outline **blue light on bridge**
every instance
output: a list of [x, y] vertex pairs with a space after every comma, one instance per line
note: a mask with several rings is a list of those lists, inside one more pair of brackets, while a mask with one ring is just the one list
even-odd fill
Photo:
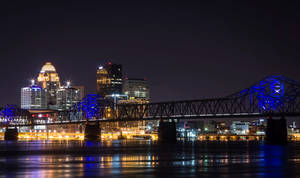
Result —
[[0, 116], [8, 120], [6, 121], [9, 122], [10, 122], [16, 114], [16, 107], [12, 105], [8, 105], [4, 107], [0, 112]]
[[287, 95], [285, 89], [285, 81], [287, 81], [292, 82], [287, 79], [281, 76], [270, 76], [261, 81], [255, 85], [247, 89], [240, 92], [240, 96], [242, 96], [249, 95], [250, 99], [250, 103], [255, 102], [253, 101], [257, 99], [258, 103], [257, 103], [260, 110], [261, 111], [274, 111], [284, 107], [285, 101], [286, 101], [290, 102], [295, 97], [289, 96]]
[[83, 101], [75, 105], [77, 111], [79, 112], [83, 112], [85, 115], [86, 119], [91, 119], [95, 117], [99, 116], [100, 109], [100, 105], [98, 100], [100, 99], [100, 96], [95, 94], [90, 94], [83, 98]]
[[264, 110], [271, 111], [276, 110], [279, 106], [283, 106], [284, 87], [284, 83], [276, 78], [271, 78], [273, 77], [269, 78], [260, 82], [258, 86], [255, 86], [253, 87], [251, 92], [254, 92], [259, 102], [259, 105], [260, 109], [266, 111]]

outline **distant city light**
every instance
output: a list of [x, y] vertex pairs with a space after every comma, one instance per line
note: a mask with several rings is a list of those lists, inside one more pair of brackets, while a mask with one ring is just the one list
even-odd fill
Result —
[[113, 94], [110, 96], [115, 97], [120, 97], [120, 94]]
[[103, 66], [99, 66], [98, 69], [102, 70], [103, 68]]

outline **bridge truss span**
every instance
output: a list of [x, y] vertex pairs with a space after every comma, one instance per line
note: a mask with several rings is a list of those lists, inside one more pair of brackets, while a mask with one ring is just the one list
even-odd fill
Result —
[[170, 119], [190, 119], [197, 118], [242, 117], [254, 117], [275, 116], [279, 116], [283, 115], [288, 116], [300, 116], [300, 85], [296, 82], [282, 76], [269, 76], [257, 83], [246, 89], [223, 98], [192, 100], [186, 101], [166, 102], [142, 104], [119, 104], [117, 108], [116, 119], [119, 120], [157, 119], [169, 118]]

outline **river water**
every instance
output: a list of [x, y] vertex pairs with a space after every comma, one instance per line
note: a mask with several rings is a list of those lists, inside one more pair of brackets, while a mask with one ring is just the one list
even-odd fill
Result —
[[0, 177], [56, 177], [85, 177], [89, 176], [94, 177], [159, 177], [210, 177], [227, 178], [237, 177], [241, 178], [254, 177], [300, 177], [300, 143], [291, 143], [287, 146], [274, 146], [264, 145], [263, 142], [249, 142], [243, 141], [239, 142], [197, 141], [179, 142], [175, 144], [157, 144], [159, 143], [144, 140], [138, 141], [124, 141], [82, 142], [84, 141], [20, 141], [16, 142], [0, 141]]

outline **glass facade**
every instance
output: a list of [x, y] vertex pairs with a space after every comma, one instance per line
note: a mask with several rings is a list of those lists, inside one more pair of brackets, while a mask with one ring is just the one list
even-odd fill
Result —
[[123, 87], [123, 93], [126, 95], [128, 95], [129, 99], [142, 99], [149, 100], [150, 98], [148, 83], [145, 79], [125, 79]]
[[82, 98], [80, 89], [78, 89], [70, 87], [61, 87], [61, 88], [57, 90], [57, 102], [56, 100], [57, 105], [57, 109], [60, 110], [68, 110], [72, 109], [72, 108], [76, 103], [80, 102], [81, 98]]
[[21, 108], [24, 109], [46, 109], [47, 107], [46, 97], [45, 90], [41, 87], [32, 85], [32, 86], [22, 88], [21, 91]]
[[122, 92], [122, 65], [117, 64], [113, 64], [109, 62], [109, 63], [104, 66], [100, 66], [97, 71], [97, 93], [99, 96], [104, 97], [108, 95], [117, 94], [121, 94]]

